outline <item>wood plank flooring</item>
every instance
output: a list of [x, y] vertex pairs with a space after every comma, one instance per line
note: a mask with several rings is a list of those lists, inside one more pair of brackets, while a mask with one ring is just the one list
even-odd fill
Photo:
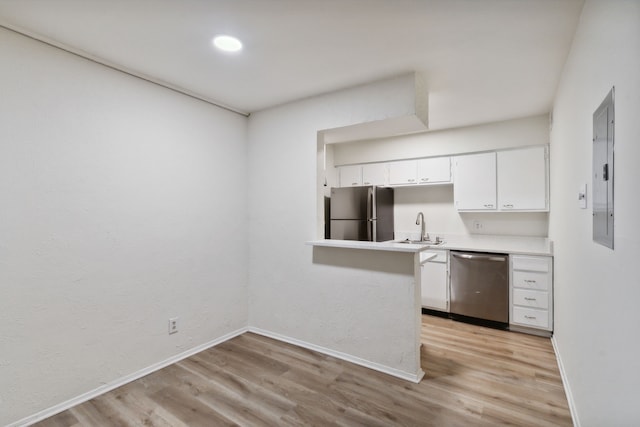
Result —
[[550, 339], [470, 325], [423, 314], [422, 341], [422, 364], [427, 376], [417, 385], [315, 352], [253, 334], [247, 333], [54, 416], [37, 424], [41, 427], [60, 426], [329, 426], [571, 426], [572, 422]]

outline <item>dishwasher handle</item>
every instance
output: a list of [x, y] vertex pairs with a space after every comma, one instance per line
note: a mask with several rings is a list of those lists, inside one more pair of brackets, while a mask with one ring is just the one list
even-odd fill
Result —
[[451, 252], [451, 255], [454, 257], [472, 260], [482, 260], [498, 262], [504, 262], [508, 259], [503, 256], [499, 256], [484, 254], [473, 254], [461, 253]]

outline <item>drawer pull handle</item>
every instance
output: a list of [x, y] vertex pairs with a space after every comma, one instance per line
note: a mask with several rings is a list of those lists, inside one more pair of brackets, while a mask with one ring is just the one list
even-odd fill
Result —
[[536, 280], [525, 280], [525, 283], [536, 283]]
[[525, 315], [525, 317], [524, 315], [525, 319], [534, 320], [537, 318], [534, 316], [529, 316]]
[[536, 301], [536, 298], [527, 297], [523, 298], [527, 301]]

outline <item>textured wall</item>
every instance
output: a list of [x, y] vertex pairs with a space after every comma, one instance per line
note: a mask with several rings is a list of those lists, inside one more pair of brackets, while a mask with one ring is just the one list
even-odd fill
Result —
[[[402, 102], [386, 104], [389, 94], [395, 94], [395, 83], [404, 83], [395, 79], [285, 105], [253, 114], [249, 120], [249, 147], [250, 267], [250, 325], [288, 337], [348, 354], [373, 362], [409, 371], [413, 361], [397, 359], [398, 349], [415, 348], [416, 340], [415, 329], [398, 333], [398, 325], [414, 325], [412, 319], [417, 313], [411, 255], [401, 254], [402, 259], [389, 254], [352, 251], [341, 252], [345, 265], [313, 262], [314, 249], [304, 243], [317, 238], [317, 220], [322, 211], [322, 191], [317, 166], [318, 158], [317, 131], [373, 119], [395, 116], [387, 112], [393, 106], [404, 112]], [[366, 255], [370, 257], [369, 263], [358, 266], [358, 259]], [[406, 266], [400, 272], [388, 262]], [[376, 264], [382, 271], [370, 271]]]
[[[554, 125], [551, 134], [551, 194], [550, 237], [555, 241], [555, 339], [581, 426], [640, 426], [640, 411], [637, 400], [640, 381], [640, 343], [637, 338], [640, 324], [638, 266], [640, 255], [640, 226], [638, 222], [640, 173], [637, 162], [640, 158], [640, 87], [637, 80], [640, 75], [640, 2], [634, 0], [622, 1], [589, 1], [586, 1], [570, 54], [567, 60], [554, 106]], [[615, 204], [615, 251], [592, 242], [591, 178], [592, 162], [592, 114], [615, 84], [615, 173], [614, 182]], [[588, 186], [589, 207], [585, 210], [579, 209], [577, 202], [578, 190], [586, 182]]]
[[[204, 103], [101, 66], [4, 30], [0, 30], [0, 206], [0, 425], [4, 425], [60, 403], [231, 332], [247, 325], [246, 119]], [[167, 335], [168, 317], [180, 316], [180, 333]]]

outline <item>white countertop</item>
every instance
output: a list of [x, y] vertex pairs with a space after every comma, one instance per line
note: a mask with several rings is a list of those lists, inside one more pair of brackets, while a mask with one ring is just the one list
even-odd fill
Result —
[[370, 250], [401, 252], [416, 253], [428, 249], [425, 245], [400, 243], [393, 241], [377, 242], [346, 240], [340, 240], [320, 239], [306, 242], [307, 245], [315, 246], [330, 247], [346, 248]]
[[553, 246], [552, 241], [547, 238], [535, 237], [505, 236], [483, 235], [469, 235], [467, 236], [449, 236], [445, 237], [445, 244], [439, 246], [443, 249], [475, 251], [524, 255], [536, 255], [553, 256]]
[[307, 242], [308, 245], [317, 246], [390, 251], [415, 253], [427, 250], [438, 249], [472, 251], [526, 255], [536, 255], [553, 256], [553, 242], [547, 238], [533, 237], [478, 235], [453, 235], [444, 237], [445, 243], [437, 246], [431, 246], [416, 244], [399, 243], [395, 241], [375, 242], [321, 239]]

